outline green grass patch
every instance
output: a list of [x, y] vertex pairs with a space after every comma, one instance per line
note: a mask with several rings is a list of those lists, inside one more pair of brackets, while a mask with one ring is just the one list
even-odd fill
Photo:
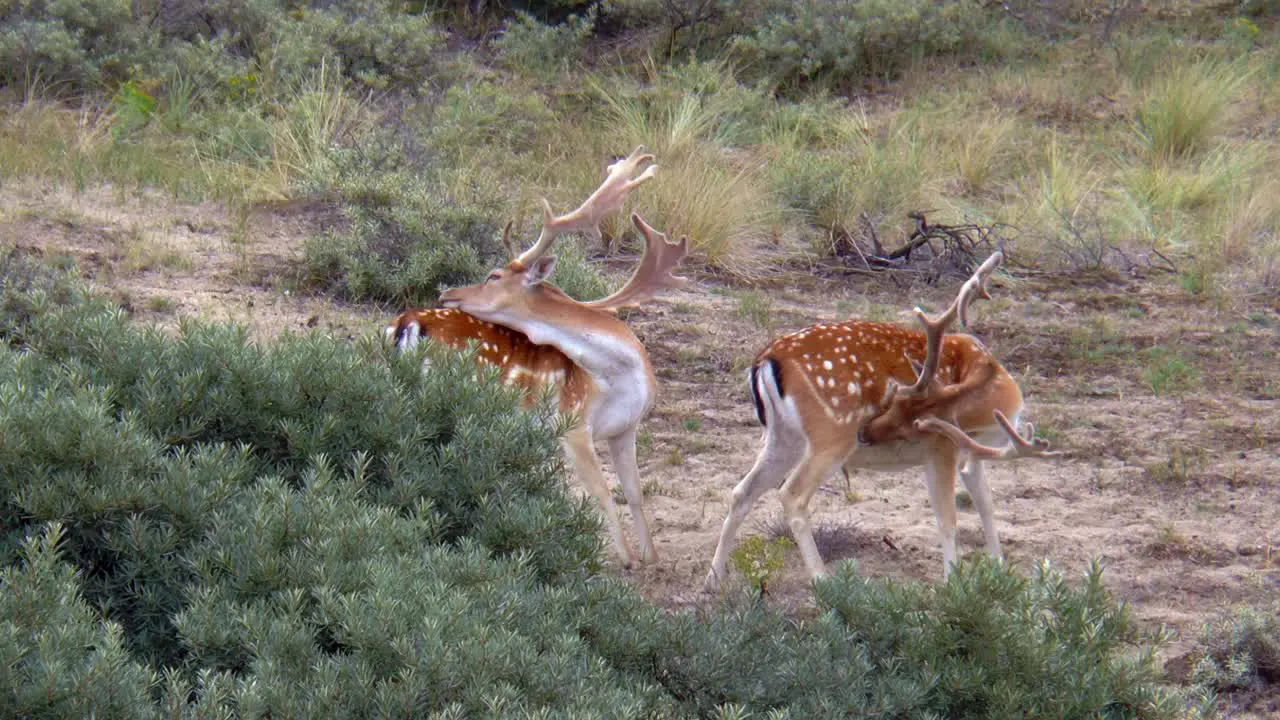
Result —
[[1170, 349], [1159, 346], [1155, 346], [1142, 352], [1144, 363], [1142, 374], [1143, 380], [1155, 395], [1174, 394], [1187, 391], [1193, 387], [1201, 377], [1201, 372], [1193, 359], [1184, 355], [1176, 349]]

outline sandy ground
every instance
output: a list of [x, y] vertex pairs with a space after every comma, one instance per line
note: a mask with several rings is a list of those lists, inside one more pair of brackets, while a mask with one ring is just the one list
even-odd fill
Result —
[[[1095, 557], [1106, 563], [1105, 583], [1150, 628], [1163, 623], [1178, 633], [1165, 655], [1175, 669], [1204, 620], [1227, 604], [1264, 602], [1280, 592], [1280, 318], [1277, 298], [1193, 298], [1166, 277], [1094, 279], [1014, 276], [992, 284], [996, 300], [979, 305], [973, 330], [1018, 379], [1026, 395], [1028, 415], [1067, 457], [1006, 463], [988, 469], [1006, 556], [1026, 571], [1045, 558], [1077, 578]], [[816, 322], [855, 316], [908, 323], [911, 305], [950, 302], [955, 286], [906, 288], [866, 278], [820, 279], [800, 272], [779, 274], [750, 292], [770, 305], [764, 313], [742, 312], [741, 292], [705, 277], [698, 287], [668, 294], [626, 318], [648, 348], [660, 382], [660, 399], [643, 427], [640, 460], [660, 562], [621, 574], [663, 607], [682, 608], [715, 602], [699, 591], [735, 484], [753, 464], [761, 437], [750, 403], [743, 372], [753, 355], [775, 335]], [[393, 312], [285, 292], [306, 238], [342, 222], [341, 216], [324, 206], [280, 206], [235, 219], [217, 205], [183, 205], [165, 197], [98, 190], [80, 194], [11, 185], [0, 190], [0, 239], [75, 259], [86, 273], [144, 321], [171, 327], [184, 315], [244, 323], [260, 338], [313, 328], [347, 339], [378, 331]], [[827, 563], [851, 557], [873, 576], [934, 581], [940, 576], [941, 554], [921, 472], [870, 473], [830, 478], [811, 506]], [[771, 583], [771, 601], [799, 609], [808, 602], [803, 564], [792, 550], [783, 573]], [[775, 492], [769, 492], [744, 524], [741, 535], [786, 533]], [[980, 549], [983, 537], [976, 513], [961, 511], [958, 543], [961, 554]], [[1253, 717], [1280, 713], [1280, 697], [1253, 699]]]

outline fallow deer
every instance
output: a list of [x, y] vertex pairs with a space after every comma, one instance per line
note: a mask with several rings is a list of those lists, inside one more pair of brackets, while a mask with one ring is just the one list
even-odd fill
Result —
[[629, 191], [653, 177], [658, 165], [651, 165], [636, 177], [635, 173], [654, 158], [637, 148], [631, 155], [612, 164], [602, 185], [575, 211], [556, 217], [544, 199], [542, 229], [536, 244], [503, 267], [493, 270], [482, 284], [446, 290], [440, 297], [441, 308], [405, 312], [387, 330], [401, 349], [413, 347], [425, 336], [452, 348], [476, 344], [478, 361], [497, 366], [505, 382], [526, 389], [529, 402], [546, 389], [557, 396], [559, 409], [580, 419], [562, 440], [570, 463], [603, 509], [614, 545], [627, 567], [638, 559], [626, 543], [594, 443], [604, 439], [632, 514], [642, 562], [649, 563], [657, 559], [643, 503], [636, 454], [637, 427], [654, 402], [657, 385], [646, 351], [636, 336], [616, 315], [618, 309], [645, 303], [661, 288], [683, 285], [687, 280], [671, 274], [687, 253], [687, 237], [673, 243], [634, 213], [630, 219], [646, 241], [641, 261], [626, 284], [611, 296], [591, 302], [578, 302], [549, 282], [556, 259], [547, 254], [558, 236], [578, 231], [599, 239], [602, 218], [620, 210]]
[[[857, 321], [818, 324], [778, 338], [758, 354], [748, 374], [758, 420], [765, 426], [763, 444], [754, 466], [736, 486], [704, 588], [714, 592], [723, 576], [738, 528], [756, 500], [769, 489], [779, 488], [784, 514], [811, 578], [821, 577], [826, 571], [812, 533], [808, 504], [821, 483], [835, 469], [901, 470], [922, 465], [942, 544], [944, 580], [955, 559], [956, 504], [953, 491], [958, 470], [982, 521], [988, 553], [1001, 556], [989, 487], [983, 475], [982, 461], [1031, 456], [1051, 457], [1046, 440], [1034, 439], [1034, 428], [1027, 424], [1027, 438], [1015, 430], [1024, 403], [1018, 384], [979, 340], [968, 334], [943, 334], [957, 318], [967, 327], [969, 304], [977, 297], [989, 298], [985, 283], [1003, 256], [997, 251], [969, 278], [948, 310], [933, 319], [916, 307], [924, 332], [885, 323]], [[1010, 447], [983, 446], [972, 434], [990, 442], [1011, 441]]]

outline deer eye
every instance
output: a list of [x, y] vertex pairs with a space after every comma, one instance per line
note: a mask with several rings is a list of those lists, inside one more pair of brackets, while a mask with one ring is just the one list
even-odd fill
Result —
[[489, 282], [499, 280], [502, 278], [502, 273], [495, 271], [488, 275], [485, 282]]

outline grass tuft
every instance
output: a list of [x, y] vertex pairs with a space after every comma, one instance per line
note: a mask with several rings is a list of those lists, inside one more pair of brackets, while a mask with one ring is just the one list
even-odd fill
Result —
[[1209, 61], [1175, 64], [1168, 70], [1160, 74], [1143, 90], [1136, 113], [1136, 130], [1149, 157], [1154, 160], [1169, 160], [1188, 156], [1210, 147], [1221, 128], [1229, 103], [1249, 75], [1235, 65]]

